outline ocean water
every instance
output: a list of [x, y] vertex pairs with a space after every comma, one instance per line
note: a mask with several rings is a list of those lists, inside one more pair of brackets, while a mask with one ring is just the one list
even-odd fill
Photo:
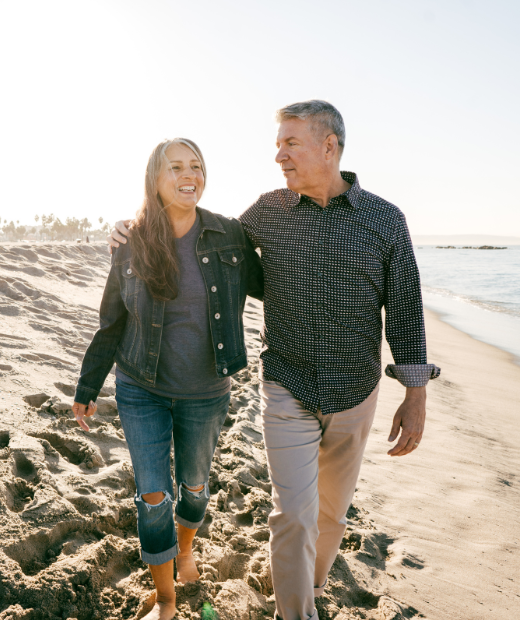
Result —
[[520, 364], [520, 246], [510, 246], [504, 250], [439, 249], [434, 246], [424, 246], [416, 245], [415, 252], [421, 276], [424, 305], [439, 314], [443, 320], [477, 339], [496, 346], [513, 354]]

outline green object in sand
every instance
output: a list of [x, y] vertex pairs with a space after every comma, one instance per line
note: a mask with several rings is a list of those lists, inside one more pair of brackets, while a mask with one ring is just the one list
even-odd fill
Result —
[[201, 615], [201, 620], [218, 620], [218, 616], [216, 612], [208, 601], [207, 601], [203, 603]]

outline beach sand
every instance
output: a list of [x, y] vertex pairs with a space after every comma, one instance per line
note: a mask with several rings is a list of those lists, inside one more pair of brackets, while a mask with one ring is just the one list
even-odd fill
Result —
[[[114, 400], [114, 375], [110, 374], [89, 434], [79, 428], [69, 411], [83, 353], [97, 326], [97, 312], [110, 260], [103, 244], [3, 244], [0, 253], [0, 619], [125, 619], [145, 614], [153, 587], [148, 570], [139, 557], [132, 471]], [[520, 369], [506, 353], [468, 337], [426, 312], [429, 359], [443, 368], [441, 377], [429, 385], [427, 428], [419, 450], [404, 458], [392, 459], [386, 455], [391, 419], [405, 391], [396, 381], [383, 377], [378, 408], [342, 547], [333, 567], [324, 596], [316, 600], [320, 619], [398, 620], [408, 618], [477, 620], [520, 617], [519, 559], [520, 455], [519, 406]], [[247, 301], [245, 317], [250, 366], [233, 377], [231, 408], [219, 443], [210, 479], [211, 503], [194, 545], [202, 579], [178, 588], [179, 620], [211, 620], [208, 602], [222, 620], [258, 620], [274, 616], [274, 602], [269, 571], [267, 517], [271, 508], [269, 483], [259, 422], [258, 355], [260, 349], [261, 303]], [[385, 364], [392, 360], [386, 345], [382, 356]]]

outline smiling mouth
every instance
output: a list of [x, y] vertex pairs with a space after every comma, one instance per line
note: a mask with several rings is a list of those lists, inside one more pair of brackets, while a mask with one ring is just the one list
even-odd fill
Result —
[[195, 191], [195, 186], [184, 186], [179, 188], [179, 191], [185, 193], [194, 193]]

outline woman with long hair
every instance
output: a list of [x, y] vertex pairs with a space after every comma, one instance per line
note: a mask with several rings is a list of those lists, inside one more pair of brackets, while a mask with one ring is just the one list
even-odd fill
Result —
[[[151, 154], [146, 171], [144, 202], [132, 224], [130, 242], [113, 251], [111, 267], [100, 309], [100, 326], [85, 354], [73, 406], [75, 418], [84, 430], [89, 431], [85, 419], [96, 412], [95, 401], [115, 361], [116, 365], [116, 399], [135, 474], [138, 527], [142, 560], [148, 564], [156, 587], [156, 603], [146, 620], [169, 620], [175, 616], [174, 557], [177, 565], [177, 581], [184, 583], [200, 577], [192, 553], [192, 541], [204, 517], [209, 498], [208, 479], [212, 458], [229, 405], [231, 375], [247, 365], [242, 318], [246, 295], [263, 298], [263, 280], [260, 261], [237, 220], [218, 215], [197, 206], [206, 184], [206, 167], [201, 151], [193, 141], [179, 138], [160, 143]], [[173, 510], [174, 487], [170, 466], [170, 454], [172, 442], [177, 493], [174, 523]]]

